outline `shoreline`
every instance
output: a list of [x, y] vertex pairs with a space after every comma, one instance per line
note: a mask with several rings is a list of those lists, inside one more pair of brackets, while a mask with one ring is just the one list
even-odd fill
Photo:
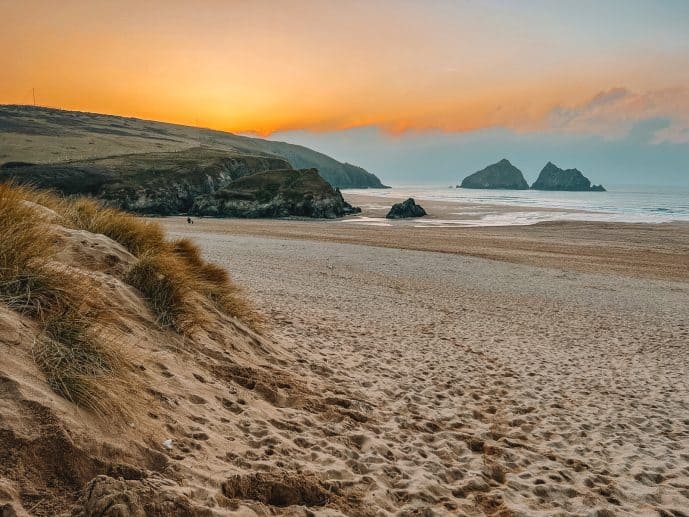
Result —
[[[600, 206], [571, 206], [574, 200], [570, 199], [545, 199], [540, 201], [509, 196], [510, 191], [521, 193], [526, 191], [490, 190], [482, 190], [489, 197], [467, 198], [442, 196], [444, 190], [418, 191], [401, 189], [389, 197], [379, 192], [371, 193], [364, 191], [345, 191], [343, 195], [354, 205], [364, 207], [372, 213], [377, 213], [381, 217], [386, 216], [384, 209], [409, 197], [413, 197], [420, 205], [427, 205], [430, 209], [429, 215], [421, 220], [429, 220], [446, 219], [448, 223], [460, 223], [472, 220], [482, 220], [478, 225], [466, 224], [466, 226], [517, 226], [537, 224], [541, 222], [589, 222], [639, 224], [677, 223], [689, 225], [689, 217], [674, 219], [662, 216], [666, 213], [664, 208], [642, 214], [641, 212], [617, 212], [611, 206], [605, 209]], [[590, 194], [585, 192], [547, 191], [534, 191], [539, 193], [555, 195], [562, 194]], [[500, 216], [510, 216], [527, 215], [526, 222], [516, 222], [505, 217], [500, 220]], [[503, 193], [509, 201], [489, 198], [496, 193]], [[585, 200], [596, 200], [595, 195]]]
[[[220, 235], [239, 235], [351, 244], [472, 256], [511, 263], [532, 265], [572, 271], [613, 273], [633, 277], [663, 279], [689, 282], [689, 222], [655, 223], [637, 223], [574, 221], [551, 221], [529, 225], [464, 227], [458, 226], [417, 226], [419, 220], [388, 220], [389, 226], [368, 225], [357, 222], [357, 217], [384, 217], [384, 213], [396, 199], [368, 195], [347, 196], [346, 200], [362, 207], [362, 214], [334, 220], [278, 219], [195, 219], [196, 225], [187, 229], [186, 216], [155, 218], [170, 230], [214, 233]], [[424, 201], [423, 205], [431, 215], [421, 220], [430, 221], [447, 218], [449, 210], [457, 211], [458, 203]]]

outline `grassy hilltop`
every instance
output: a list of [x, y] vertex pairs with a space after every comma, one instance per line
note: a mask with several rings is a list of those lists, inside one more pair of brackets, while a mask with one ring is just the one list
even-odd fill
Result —
[[201, 146], [205, 148], [241, 154], [281, 158], [297, 169], [317, 168], [322, 177], [335, 188], [379, 188], [384, 187], [377, 177], [361, 168], [347, 163], [342, 163], [318, 152], [302, 146], [237, 135], [225, 132], [133, 118], [29, 106], [1, 105], [0, 113], [0, 164], [9, 162], [48, 163], [89, 160], [128, 154], [179, 151]]

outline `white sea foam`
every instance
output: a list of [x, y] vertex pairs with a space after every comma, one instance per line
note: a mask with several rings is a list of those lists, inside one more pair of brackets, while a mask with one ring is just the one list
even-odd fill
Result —
[[[406, 187], [374, 191], [376, 196], [392, 198], [412, 197], [419, 201], [439, 201], [457, 203], [458, 208], [451, 219], [418, 219], [405, 223], [418, 227], [457, 226], [494, 226], [527, 225], [547, 221], [589, 221], [643, 223], [663, 223], [675, 221], [689, 221], [689, 188], [613, 188], [606, 192], [550, 192], [526, 190], [522, 191], [458, 189], [418, 187]], [[360, 217], [348, 221], [362, 224], [385, 226], [391, 224], [382, 218]], [[360, 194], [362, 191], [352, 190], [343, 193]], [[505, 211], [504, 206], [511, 206], [513, 210]]]

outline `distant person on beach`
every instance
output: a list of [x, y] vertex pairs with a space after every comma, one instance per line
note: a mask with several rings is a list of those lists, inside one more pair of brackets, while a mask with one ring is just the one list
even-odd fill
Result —
[[189, 224], [193, 224], [193, 222], [191, 218], [189, 217], [187, 217], [187, 223]]

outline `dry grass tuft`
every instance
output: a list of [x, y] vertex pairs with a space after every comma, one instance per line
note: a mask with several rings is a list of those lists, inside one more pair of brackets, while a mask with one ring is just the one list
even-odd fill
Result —
[[206, 262], [201, 255], [200, 249], [189, 239], [180, 239], [172, 243], [172, 249], [174, 254], [185, 262], [186, 267], [195, 280], [194, 288], [213, 302], [219, 310], [242, 321], [254, 330], [259, 331], [263, 328], [265, 322], [249, 303], [243, 290], [232, 281], [226, 269], [215, 264]]
[[43, 194], [24, 187], [0, 184], [0, 301], [12, 309], [37, 321], [41, 329], [33, 350], [36, 363], [46, 375], [48, 383], [55, 392], [78, 405], [102, 415], [125, 414], [124, 407], [127, 401], [118, 397], [123, 392], [114, 388], [128, 379], [123, 351], [104, 342], [102, 328], [112, 321], [99, 295], [93, 291], [93, 282], [66, 267], [58, 267], [50, 261], [55, 251], [56, 238], [33, 204], [40, 201], [50, 204], [53, 209], [60, 207], [61, 201], [49, 194]]
[[[189, 238], [168, 243], [160, 226], [106, 206], [90, 198], [61, 198], [51, 193], [14, 185], [2, 185], [0, 215], [7, 211], [10, 216], [1, 219], [14, 222], [3, 227], [0, 234], [9, 245], [2, 249], [10, 255], [0, 257], [0, 279], [9, 295], [4, 298], [11, 306], [36, 315], [46, 306], [55, 305], [70, 287], [70, 283], [45, 266], [46, 259], [53, 252], [51, 236], [36, 219], [36, 207], [30, 207], [27, 201], [50, 208], [63, 220], [64, 224], [75, 228], [105, 235], [119, 243], [139, 259], [126, 278], [129, 283], [140, 290], [148, 299], [161, 324], [170, 326], [186, 336], [209, 321], [199, 296], [209, 299], [219, 310], [244, 322], [256, 331], [262, 328], [263, 320], [250, 306], [243, 291], [233, 283], [225, 269], [204, 260], [198, 247]], [[12, 208], [2, 210], [5, 205]], [[11, 250], [17, 250], [14, 257]]]
[[183, 238], [177, 240], [172, 243], [172, 250], [174, 254], [183, 259], [190, 266], [196, 269], [204, 267], [205, 262], [201, 255], [200, 249], [189, 238]]
[[148, 299], [153, 311], [157, 314], [160, 324], [172, 327], [179, 332], [186, 335], [190, 335], [199, 327], [208, 321], [200, 304], [200, 300], [195, 289], [194, 280], [185, 269], [184, 264], [173, 255], [165, 252], [159, 253], [150, 252], [141, 256], [138, 261], [129, 272], [126, 278], [127, 282], [138, 289]]
[[244, 292], [232, 282], [225, 268], [206, 262], [197, 246], [187, 238], [170, 243], [165, 240], [164, 232], [158, 224], [145, 221], [115, 209], [104, 207], [94, 200], [79, 198], [64, 202], [58, 211], [77, 228], [106, 235], [121, 244], [139, 259], [127, 277], [129, 283], [140, 290], [149, 300], [161, 324], [171, 326], [181, 333], [188, 335], [208, 321], [193, 293], [201, 294], [213, 302], [219, 310], [238, 318], [256, 330], [261, 328], [263, 321], [247, 302]]
[[102, 416], [125, 413], [121, 402], [113, 397], [114, 387], [123, 382], [126, 363], [121, 351], [106, 339], [97, 315], [93, 314], [90, 309], [74, 303], [68, 303], [50, 312], [42, 322], [43, 333], [36, 341], [33, 351], [35, 361], [45, 374], [49, 385], [55, 392], [79, 406]]
[[138, 255], [148, 252], [162, 249], [166, 247], [164, 233], [160, 226], [154, 223], [148, 222], [115, 209], [105, 207], [97, 201], [87, 198], [78, 198], [65, 201], [59, 212], [72, 224], [77, 228], [91, 232], [103, 234], [119, 243], [134, 255]]
[[38, 315], [48, 306], [65, 286], [63, 278], [54, 274], [45, 266], [54, 251], [54, 239], [44, 227], [36, 222], [36, 212], [25, 201], [24, 190], [0, 183], [0, 300], [15, 310], [32, 315]]
[[161, 226], [104, 206], [89, 198], [65, 199], [52, 194], [10, 184], [0, 184], [0, 302], [37, 322], [41, 330], [33, 348], [34, 359], [55, 392], [79, 406], [104, 416], [127, 415], [136, 398], [131, 396], [131, 385], [137, 385], [123, 347], [110, 337], [115, 330], [116, 308], [107, 303], [96, 282], [79, 271], [52, 261], [58, 240], [49, 223], [57, 218], [63, 224], [79, 229], [103, 234], [118, 242], [139, 258], [125, 279], [147, 297], [160, 322], [187, 336], [209, 322], [210, 314], [204, 306], [209, 299], [220, 310], [257, 328], [261, 321], [249, 307], [242, 292], [231, 280], [226, 270], [204, 260], [197, 246], [190, 240], [166, 241]]

